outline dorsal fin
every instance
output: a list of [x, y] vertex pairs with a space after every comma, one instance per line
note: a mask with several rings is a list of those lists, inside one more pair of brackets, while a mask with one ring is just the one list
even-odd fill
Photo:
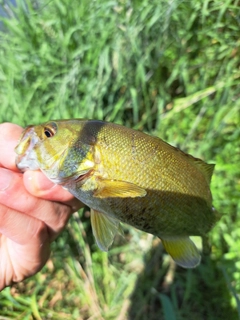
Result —
[[194, 158], [193, 156], [190, 156], [189, 159], [193, 164], [193, 165], [199, 169], [205, 178], [208, 183], [209, 184], [210, 184], [212, 175], [214, 170], [215, 164], [208, 164], [202, 160], [198, 158]]
[[210, 184], [212, 175], [214, 170], [215, 164], [208, 164], [202, 160], [180, 150], [181, 149], [176, 148], [178, 152], [182, 152], [180, 153], [187, 158], [189, 162], [195, 166], [203, 175], [208, 183], [209, 184]]
[[179, 153], [184, 157], [194, 166], [202, 173], [206, 180], [208, 184], [210, 184], [212, 175], [214, 170], [215, 164], [208, 164], [199, 158], [197, 158], [187, 153], [186, 153], [177, 147], [171, 145], [163, 141], [166, 145], [172, 149], [173, 149], [178, 153]]

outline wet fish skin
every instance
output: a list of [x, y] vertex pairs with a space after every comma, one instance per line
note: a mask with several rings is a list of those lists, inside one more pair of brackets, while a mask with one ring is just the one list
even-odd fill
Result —
[[171, 146], [159, 138], [131, 129], [116, 124], [93, 120], [72, 119], [52, 121], [36, 126], [30, 126], [26, 128], [16, 149], [18, 155], [16, 161], [18, 167], [22, 170], [28, 169], [32, 170], [41, 169], [52, 182], [62, 185], [85, 204], [91, 208], [91, 221], [94, 235], [99, 246], [103, 250], [107, 251], [113, 240], [116, 233], [120, 231], [120, 222], [127, 223], [137, 228], [155, 235], [162, 239], [163, 244], [166, 250], [178, 264], [186, 268], [198, 265], [201, 258], [197, 249], [188, 236], [195, 235], [205, 237], [216, 221], [216, 213], [212, 206], [212, 198], [209, 186], [214, 167]]

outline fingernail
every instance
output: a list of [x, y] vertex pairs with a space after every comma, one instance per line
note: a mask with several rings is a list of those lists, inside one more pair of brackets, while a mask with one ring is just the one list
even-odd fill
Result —
[[10, 185], [12, 181], [13, 177], [13, 175], [11, 171], [6, 169], [1, 168], [0, 171], [0, 191], [5, 191]]

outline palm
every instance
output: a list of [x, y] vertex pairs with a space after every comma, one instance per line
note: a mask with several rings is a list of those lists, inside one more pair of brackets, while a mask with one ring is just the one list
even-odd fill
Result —
[[0, 283], [0, 289], [14, 282], [18, 282], [34, 274], [40, 270], [43, 266], [47, 260], [50, 252], [49, 240], [45, 240], [41, 246], [41, 237], [38, 236], [34, 239], [25, 244], [20, 244], [13, 241], [3, 235], [0, 235], [0, 275], [4, 275], [4, 277], [1, 276]]

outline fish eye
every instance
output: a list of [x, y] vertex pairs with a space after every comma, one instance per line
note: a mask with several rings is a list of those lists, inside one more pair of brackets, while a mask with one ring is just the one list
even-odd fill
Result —
[[56, 134], [57, 130], [57, 126], [56, 123], [51, 123], [47, 124], [44, 128], [44, 134], [47, 138], [51, 138], [52, 137]]
[[44, 128], [44, 133], [47, 138], [49, 138], [53, 136], [54, 135], [52, 131], [51, 132], [48, 128]]

